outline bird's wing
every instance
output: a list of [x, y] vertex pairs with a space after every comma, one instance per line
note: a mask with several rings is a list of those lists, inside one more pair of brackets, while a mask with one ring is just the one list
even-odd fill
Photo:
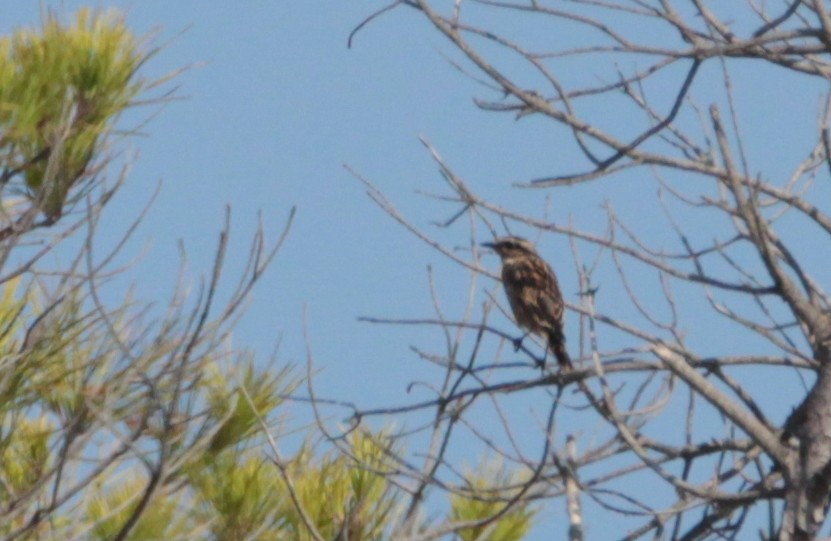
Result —
[[551, 289], [545, 292], [540, 294], [539, 303], [543, 310], [550, 316], [551, 320], [560, 323], [562, 322], [564, 309], [563, 301], [557, 289], [556, 294], [552, 294]]
[[[508, 295], [518, 320], [523, 319], [517, 312], [523, 309], [528, 317], [534, 320], [534, 327], [548, 327], [554, 322], [561, 323], [563, 315], [563, 304], [556, 278], [548, 265], [540, 259], [520, 261], [503, 267], [503, 280], [506, 288], [514, 291]], [[523, 307], [514, 306], [515, 302], [523, 304]]]

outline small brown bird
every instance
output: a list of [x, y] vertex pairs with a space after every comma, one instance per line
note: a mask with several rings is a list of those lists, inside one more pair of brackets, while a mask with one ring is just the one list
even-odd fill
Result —
[[[550, 266], [541, 258], [532, 244], [527, 240], [513, 236], [496, 238], [493, 242], [481, 244], [494, 250], [502, 260], [502, 279], [506, 294], [518, 325], [547, 340], [547, 348], [552, 351], [562, 369], [572, 369], [572, 364], [565, 347], [565, 337], [563, 331], [564, 304], [556, 277]], [[522, 343], [520, 338], [516, 343], [517, 347]]]

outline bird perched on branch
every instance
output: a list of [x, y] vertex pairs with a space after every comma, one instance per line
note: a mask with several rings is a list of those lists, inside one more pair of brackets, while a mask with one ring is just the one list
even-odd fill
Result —
[[[549, 265], [541, 258], [532, 244], [528, 241], [519, 237], [511, 236], [496, 239], [492, 242], [481, 244], [494, 250], [502, 259], [502, 270], [501, 275], [506, 294], [518, 325], [543, 338], [547, 343], [547, 347], [555, 356], [561, 369], [572, 369], [572, 364], [565, 347], [565, 337], [563, 331], [564, 304], [555, 274]], [[518, 349], [522, 338], [515, 341]]]

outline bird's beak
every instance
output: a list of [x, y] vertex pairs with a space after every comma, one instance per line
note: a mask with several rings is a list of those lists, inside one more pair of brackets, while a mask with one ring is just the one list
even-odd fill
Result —
[[495, 249], [495, 243], [485, 242], [480, 244], [481, 246], [486, 247], [491, 249]]

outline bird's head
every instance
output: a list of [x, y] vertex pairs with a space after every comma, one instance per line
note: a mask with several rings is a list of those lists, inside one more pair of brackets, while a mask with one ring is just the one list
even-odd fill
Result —
[[514, 236], [496, 238], [493, 242], [488, 242], [482, 243], [482, 246], [490, 248], [496, 252], [503, 260], [525, 255], [535, 255], [536, 251], [534, 247], [528, 240]]

